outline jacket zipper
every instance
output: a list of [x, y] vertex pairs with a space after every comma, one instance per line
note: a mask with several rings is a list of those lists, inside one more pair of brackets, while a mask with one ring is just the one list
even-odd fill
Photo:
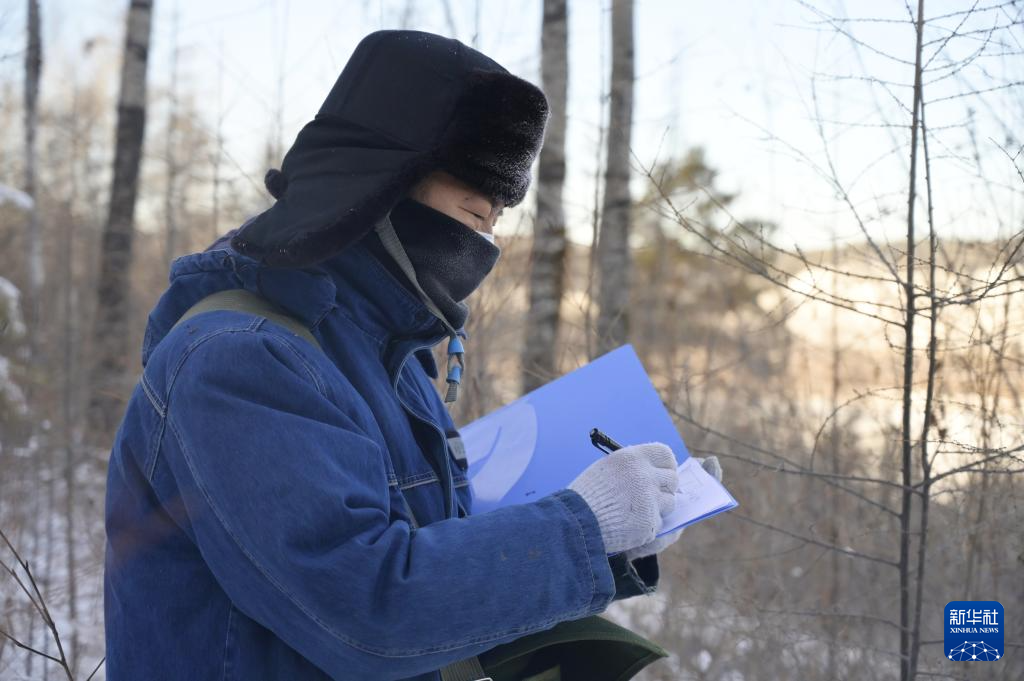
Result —
[[445, 505], [445, 519], [457, 517], [457, 513], [453, 517], [452, 510], [455, 494], [453, 484], [453, 478], [450, 465], [451, 456], [449, 456], [447, 439], [443, 431], [431, 420], [423, 418], [403, 399], [398, 389], [398, 384], [408, 358], [420, 350], [433, 347], [437, 341], [417, 346], [405, 354], [395, 374], [392, 387], [400, 403], [406, 411], [422, 422], [430, 426], [440, 436], [444, 446], [445, 458], [444, 464], [446, 476], [444, 487]]

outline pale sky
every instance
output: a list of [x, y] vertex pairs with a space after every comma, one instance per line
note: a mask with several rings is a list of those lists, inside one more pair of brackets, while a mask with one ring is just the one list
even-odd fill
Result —
[[[912, 66], [913, 33], [903, 1], [801, 2], [794, 0], [636, 0], [637, 78], [632, 146], [643, 164], [702, 145], [725, 190], [740, 193], [733, 214], [771, 220], [781, 224], [780, 243], [811, 248], [862, 238], [855, 216], [816, 169], [834, 165], [861, 217], [876, 236], [898, 238], [905, 214], [909, 129], [888, 125], [908, 125]], [[315, 113], [359, 39], [372, 30], [402, 26], [450, 35], [477, 47], [516, 74], [539, 84], [540, 0], [449, 0], [456, 33], [451, 32], [442, 0], [325, 2], [316, 0], [157, 0], [150, 70], [151, 93], [167, 87], [176, 15], [182, 89], [195, 93], [208, 126], [223, 116], [227, 151], [257, 183], [263, 178], [262, 149], [279, 119], [285, 150]], [[977, 143], [987, 183], [978, 179], [963, 98], [940, 101], [928, 107], [928, 122], [934, 132], [936, 214], [943, 234], [984, 238], [1020, 228], [1022, 183], [998, 145], [1023, 126], [1021, 87], [997, 89], [974, 103]], [[570, 1], [570, 80], [566, 201], [572, 239], [589, 242], [602, 86], [609, 70], [609, 0]], [[89, 77], [89, 60], [115, 62], [122, 42], [124, 2], [109, 0], [42, 0], [48, 57], [43, 84], [44, 98], [69, 77]], [[981, 47], [981, 56], [965, 69], [936, 72], [925, 93], [932, 100], [1024, 78], [1024, 59], [989, 55], [1023, 47], [1021, 25], [984, 45], [977, 34], [953, 41], [945, 48], [965, 57]], [[0, 41], [7, 46], [23, 41], [23, 1], [1, 0]], [[1022, 10], [1006, 4], [971, 17], [963, 31], [1021, 21]], [[822, 23], [818, 12], [854, 18], [882, 18], [883, 22], [852, 21], [842, 27], [871, 46], [854, 49], [850, 39]], [[927, 2], [926, 16], [944, 15], [971, 7], [964, 2]], [[20, 82], [21, 59], [0, 61], [0, 78]], [[80, 44], [96, 36], [107, 39], [89, 57], [81, 56]], [[515, 211], [507, 211], [497, 233], [515, 227]], [[885, 88], [862, 80], [866, 73], [892, 84]], [[957, 14], [939, 23], [953, 29], [963, 18]], [[534, 206], [529, 197], [517, 211], [525, 216]], [[926, 39], [940, 39], [949, 33], [937, 27]], [[643, 178], [638, 178], [633, 194], [643, 192]], [[1022, 143], [1019, 137], [1008, 145], [1015, 151]]]

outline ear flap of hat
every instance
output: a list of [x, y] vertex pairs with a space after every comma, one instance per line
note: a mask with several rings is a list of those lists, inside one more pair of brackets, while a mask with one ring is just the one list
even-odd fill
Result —
[[507, 206], [515, 206], [524, 198], [530, 183], [530, 168], [541, 147], [549, 114], [548, 102], [542, 91], [531, 83], [508, 73], [480, 70], [470, 74], [466, 88], [456, 105], [454, 115], [435, 153], [440, 167]]
[[[413, 185], [428, 174], [435, 164], [429, 156], [419, 155], [390, 172], [350, 177], [348, 183], [331, 185], [336, 179], [330, 175], [314, 175], [297, 182], [283, 184], [287, 190], [272, 207], [243, 226], [231, 240], [232, 247], [270, 267], [301, 267], [315, 264], [355, 243], [372, 230], [376, 223], [403, 197]], [[323, 207], [324, 196], [359, 196], [339, 215], [335, 204]]]

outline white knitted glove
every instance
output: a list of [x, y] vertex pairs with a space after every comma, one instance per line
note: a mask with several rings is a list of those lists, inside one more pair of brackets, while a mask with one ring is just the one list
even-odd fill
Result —
[[568, 487], [579, 494], [586, 502], [597, 518], [607, 553], [616, 553], [643, 545], [654, 539], [662, 518], [675, 508], [674, 493], [678, 486], [677, 464], [671, 449], [663, 443], [651, 442], [622, 448], [596, 461], [581, 473]]
[[717, 457], [713, 455], [705, 458], [695, 457], [695, 460], [701, 465], [703, 469], [713, 477], [720, 483], [722, 479], [723, 470]]
[[[658, 537], [644, 546], [628, 550], [625, 555], [627, 559], [631, 561], [635, 559], [659, 553], [679, 539], [684, 528], [680, 528], [668, 534]], [[716, 455], [705, 458], [695, 457], [696, 461], [701, 465], [704, 470], [721, 482], [722, 476], [722, 469]]]

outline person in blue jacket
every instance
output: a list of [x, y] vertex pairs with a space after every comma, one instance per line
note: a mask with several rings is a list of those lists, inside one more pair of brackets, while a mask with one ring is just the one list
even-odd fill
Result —
[[[603, 611], [614, 600], [654, 591], [658, 580], [657, 553], [680, 534], [654, 539], [661, 517], [672, 510], [677, 471], [670, 449], [659, 442], [627, 447], [594, 463], [565, 489], [532, 502], [475, 516], [457, 430], [433, 382], [440, 374], [429, 349], [447, 338], [446, 401], [456, 400], [465, 354], [467, 297], [492, 269], [500, 253], [491, 233], [499, 212], [523, 200], [549, 111], [542, 91], [459, 41], [416, 31], [378, 31], [360, 42], [316, 117], [302, 129], [281, 166], [265, 179], [277, 203], [204, 250], [172, 261], [169, 286], [149, 315], [142, 350], [143, 371], [126, 408], [110, 457], [106, 505], [105, 615], [108, 680], [406, 679], [437, 681], [448, 666], [525, 635]], [[199, 299], [226, 289], [245, 289], [273, 302], [309, 329], [322, 350], [265, 316], [230, 310], [209, 311], [176, 323]]]

